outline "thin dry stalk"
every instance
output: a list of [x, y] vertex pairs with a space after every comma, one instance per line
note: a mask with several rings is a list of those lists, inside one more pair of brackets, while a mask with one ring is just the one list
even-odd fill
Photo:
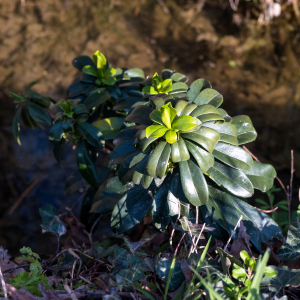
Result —
[[[234, 228], [234, 229], [231, 234], [224, 248], [224, 251], [226, 251], [229, 244], [232, 238], [236, 231], [236, 230], [240, 223], [242, 219], [242, 215], [241, 215], [235, 227]], [[222, 261], [221, 260], [221, 258], [219, 258], [218, 262]]]
[[64, 288], [66, 291], [70, 296], [72, 300], [78, 300], [78, 299], [75, 294], [70, 288], [67, 283], [67, 278], [64, 283]]
[[167, 14], [171, 13], [170, 12], [168, 8], [164, 2], [163, 0], [157, 0], [157, 1], [160, 5], [165, 13]]
[[176, 220], [173, 228], [171, 234], [169, 241], [170, 245], [171, 251], [173, 251], [172, 243], [172, 239], [175, 232], [175, 230], [177, 223], [180, 218], [181, 206], [180, 206], [181, 204], [179, 200], [178, 201], [178, 207], [179, 209], [178, 216]]
[[[196, 243], [196, 247], [197, 246], [201, 236], [203, 232], [206, 225], [206, 223], [204, 223], [200, 232], [197, 239], [195, 245]], [[193, 250], [193, 253], [196, 249], [195, 247]], [[196, 252], [197, 254], [197, 251]]]
[[2, 273], [1, 266], [0, 267], [0, 277], [1, 281], [2, 289], [4, 296], [5, 299], [9, 299], [7, 297], [7, 291], [5, 281]]

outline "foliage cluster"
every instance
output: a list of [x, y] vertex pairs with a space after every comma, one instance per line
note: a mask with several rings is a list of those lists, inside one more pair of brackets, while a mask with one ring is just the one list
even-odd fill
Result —
[[[162, 258], [163, 250], [158, 257], [145, 251], [136, 251], [154, 238], [147, 237], [134, 244], [124, 237], [125, 248], [110, 240], [103, 244], [90, 242], [93, 248], [76, 249], [81, 256], [72, 251], [60, 261], [50, 260], [57, 265], [56, 274], [63, 268], [68, 269], [72, 265], [72, 281], [77, 262], [78, 277], [83, 264], [92, 271], [89, 259], [103, 261], [109, 271], [97, 277], [103, 291], [117, 298], [115, 291], [138, 291], [151, 299], [170, 296], [176, 291], [175, 299], [198, 299], [206, 294], [209, 299], [258, 299], [264, 282], [270, 294], [277, 273], [289, 272], [285, 269], [266, 267], [269, 254], [255, 260], [253, 253], [257, 256], [264, 253], [263, 245], [269, 245], [272, 254], [278, 253], [278, 260], [296, 261], [299, 257], [299, 216], [289, 231], [286, 244], [280, 228], [276, 222], [279, 216], [273, 211], [273, 219], [261, 210], [250, 205], [245, 201], [254, 194], [254, 189], [268, 193], [271, 209], [274, 205], [273, 186], [276, 171], [272, 166], [255, 161], [244, 145], [255, 140], [257, 134], [249, 117], [244, 115], [232, 117], [221, 107], [224, 98], [206, 79], [197, 79], [188, 86], [188, 79], [185, 75], [166, 69], [160, 74], [145, 78], [143, 70], [112, 68], [102, 53], [96, 50], [92, 59], [84, 55], [75, 58], [72, 65], [83, 73], [68, 87], [66, 100], [57, 101], [29, 90], [36, 82], [29, 83], [22, 95], [11, 93], [18, 108], [13, 123], [13, 134], [20, 144], [20, 121], [29, 128], [42, 127], [41, 123], [52, 124], [49, 133], [49, 139], [53, 144], [53, 153], [58, 162], [62, 161], [66, 142], [75, 147], [78, 169], [66, 181], [66, 194], [74, 193], [81, 187], [83, 178], [86, 187], [81, 210], [83, 226], [91, 227], [98, 215], [111, 214], [111, 228], [118, 238], [136, 226], [148, 215], [159, 233], [173, 227], [181, 239], [172, 259]], [[59, 237], [67, 232], [66, 224], [61, 220], [52, 206], [39, 209], [43, 220], [42, 229]], [[39, 296], [36, 282], [45, 280], [39, 267], [15, 278], [10, 282], [16, 287], [33, 287], [31, 292]], [[223, 263], [205, 258], [211, 242], [208, 242], [201, 256], [197, 254], [198, 243], [203, 234], [215, 245], [210, 251], [214, 259], [217, 253]], [[237, 255], [230, 254], [216, 245], [225, 244], [229, 236], [239, 245]], [[109, 154], [109, 166], [98, 168], [98, 155], [105, 148]], [[161, 285], [147, 279], [152, 276], [161, 280]], [[243, 222], [237, 235], [235, 231], [242, 216]], [[274, 248], [275, 242], [284, 244], [280, 250]], [[289, 281], [279, 287], [289, 284], [294, 285], [295, 276]], [[245, 249], [240, 247], [240, 240], [246, 241]], [[263, 200], [257, 199], [258, 203], [268, 206]], [[285, 209], [284, 202], [279, 202], [278, 206]], [[110, 175], [103, 180], [101, 173]], [[186, 246], [180, 247], [182, 240]], [[33, 263], [38, 264], [38, 256]], [[217, 292], [221, 288], [225, 293]], [[76, 278], [77, 283], [82, 276]], [[55, 259], [60, 255], [56, 252]]]

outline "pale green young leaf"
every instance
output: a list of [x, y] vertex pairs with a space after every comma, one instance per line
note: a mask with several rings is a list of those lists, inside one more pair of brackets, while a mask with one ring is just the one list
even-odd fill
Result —
[[114, 85], [116, 81], [116, 78], [114, 77], [108, 76], [103, 78], [102, 77], [101, 82], [107, 85]]
[[247, 265], [249, 265], [249, 261], [250, 257], [247, 252], [243, 250], [243, 251], [240, 252], [240, 256], [243, 261], [244, 261], [245, 265], [249, 266]]
[[239, 280], [243, 281], [247, 278], [247, 274], [244, 268], [237, 266], [239, 265], [234, 264], [233, 266], [232, 275], [234, 278]]
[[267, 266], [264, 268], [264, 275], [265, 275], [271, 278], [276, 277], [278, 274], [275, 270]]
[[156, 137], [162, 137], [168, 130], [165, 126], [159, 125], [153, 125], [146, 128], [146, 136], [147, 138]]
[[171, 126], [173, 130], [187, 131], [191, 130], [196, 124], [196, 121], [194, 117], [188, 116], [183, 116], [178, 118], [173, 121]]
[[83, 72], [83, 73], [97, 77], [98, 77], [98, 75], [97, 70], [93, 67], [89, 65], [85, 66], [84, 66], [82, 70]]
[[171, 144], [175, 143], [178, 139], [178, 135], [176, 131], [172, 130], [168, 130], [165, 135], [166, 141], [170, 144]]
[[164, 124], [167, 128], [171, 129], [172, 127], [171, 125], [174, 119], [177, 114], [177, 110], [176, 109], [172, 107], [171, 103], [169, 101], [169, 103], [161, 107], [161, 118]]
[[156, 87], [150, 86], [146, 86], [142, 89], [142, 93], [143, 92], [147, 94], [153, 95], [158, 94], [158, 93], [155, 88]]

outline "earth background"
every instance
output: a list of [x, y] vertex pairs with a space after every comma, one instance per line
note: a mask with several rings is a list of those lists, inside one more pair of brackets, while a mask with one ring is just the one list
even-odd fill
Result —
[[[249, 115], [258, 133], [257, 140], [246, 146], [263, 162], [272, 164], [285, 185], [289, 184], [291, 166], [291, 150], [294, 151], [295, 167], [292, 208], [296, 209], [299, 203], [300, 171], [300, 30], [297, 12], [289, 2], [281, 1], [282, 9], [280, 16], [268, 21], [258, 21], [261, 15], [266, 16], [266, 1], [241, 1], [236, 12], [227, 0], [92, 0], [0, 0], [0, 152], [0, 245], [6, 246], [11, 253], [17, 253], [23, 245], [31, 247], [36, 251], [53, 252], [56, 246], [55, 240], [52, 248], [49, 235], [42, 235], [38, 207], [51, 204], [58, 208], [72, 205], [80, 195], [64, 196], [63, 182], [76, 167], [74, 152], [70, 147], [66, 149], [62, 166], [56, 163], [52, 154], [52, 145], [48, 142], [47, 131], [21, 129], [22, 147], [18, 146], [12, 135], [12, 122], [15, 111], [13, 101], [8, 95], [12, 91], [19, 94], [30, 81], [40, 81], [33, 90], [56, 99], [65, 99], [67, 88], [79, 73], [71, 64], [72, 59], [81, 54], [91, 55], [97, 50], [103, 52], [113, 67], [142, 68], [148, 76], [167, 68], [186, 74], [189, 78], [189, 83], [198, 78], [206, 78], [224, 97], [223, 108], [232, 116], [242, 114]], [[34, 180], [38, 182], [26, 197], [12, 210], [14, 203]], [[283, 191], [274, 194], [277, 202], [286, 198]], [[109, 228], [103, 228], [102, 236], [111, 234]], [[253, 197], [266, 198], [260, 193]]]

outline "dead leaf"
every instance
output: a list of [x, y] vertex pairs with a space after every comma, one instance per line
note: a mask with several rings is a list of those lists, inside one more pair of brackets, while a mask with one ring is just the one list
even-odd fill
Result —
[[246, 231], [247, 231], [247, 229], [244, 225], [242, 221], [241, 220], [239, 230], [238, 237], [232, 244], [229, 253], [238, 259], [240, 259], [240, 253], [242, 250], [246, 251], [249, 255], [251, 257], [253, 256], [250, 246], [251, 246], [250, 242], [250, 238]]

